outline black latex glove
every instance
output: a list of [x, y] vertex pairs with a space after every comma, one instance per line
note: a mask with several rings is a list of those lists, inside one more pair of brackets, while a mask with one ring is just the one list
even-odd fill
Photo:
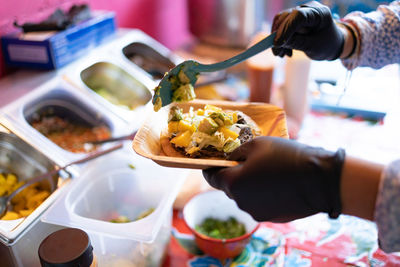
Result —
[[343, 34], [339, 28], [335, 23], [333, 19], [329, 8], [317, 2], [313, 1], [299, 6], [295, 8], [286, 10], [281, 12], [274, 17], [272, 28], [272, 32], [277, 31], [272, 50], [275, 55], [282, 57], [286, 55], [292, 56], [292, 49], [301, 50], [310, 58], [316, 60], [333, 60], [338, 58], [342, 52], [344, 43], [344, 38]]
[[344, 150], [340, 149], [336, 153], [319, 148], [307, 146], [292, 140], [274, 137], [258, 137], [245, 143], [232, 152], [229, 159], [243, 161], [238, 166], [227, 168], [212, 168], [203, 170], [203, 175], [211, 186], [224, 191], [230, 198], [234, 199], [240, 208], [246, 211], [259, 221], [285, 222], [304, 217], [321, 212], [327, 212], [331, 218], [336, 218], [341, 213], [340, 186], [340, 177], [345, 155]]

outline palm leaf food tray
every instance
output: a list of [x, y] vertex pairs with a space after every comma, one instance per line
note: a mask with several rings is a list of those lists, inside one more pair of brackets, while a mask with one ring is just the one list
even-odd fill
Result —
[[137, 154], [150, 159], [162, 166], [169, 167], [197, 169], [204, 169], [212, 167], [229, 167], [237, 165], [238, 162], [229, 160], [208, 158], [195, 158], [166, 156], [163, 152], [160, 143], [160, 136], [162, 131], [167, 128], [168, 113], [171, 106], [175, 105], [183, 109], [183, 112], [188, 112], [190, 107], [197, 109], [202, 108], [207, 104], [213, 105], [221, 108], [225, 110], [241, 111], [250, 117], [257, 124], [261, 131], [261, 135], [266, 136], [272, 136], [288, 138], [288, 134], [285, 113], [281, 108], [267, 103], [253, 103], [207, 100], [195, 100], [190, 102], [180, 103], [175, 103], [163, 108], [157, 112], [153, 112], [139, 130], [135, 136], [133, 143], [133, 148]]

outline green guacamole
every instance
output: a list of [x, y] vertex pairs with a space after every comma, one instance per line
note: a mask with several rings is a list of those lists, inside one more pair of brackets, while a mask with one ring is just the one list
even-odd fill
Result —
[[229, 239], [241, 236], [246, 233], [245, 225], [237, 221], [234, 217], [230, 217], [226, 220], [221, 220], [210, 217], [208, 217], [200, 224], [195, 226], [196, 231], [207, 236], [218, 239]]

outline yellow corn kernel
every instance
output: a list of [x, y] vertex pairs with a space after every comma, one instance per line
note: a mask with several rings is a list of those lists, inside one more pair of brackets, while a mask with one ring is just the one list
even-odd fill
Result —
[[178, 132], [178, 129], [179, 121], [170, 121], [168, 124], [168, 132], [170, 133], [174, 133]]
[[14, 220], [20, 218], [20, 215], [18, 213], [11, 211], [7, 211], [5, 215], [0, 219], [3, 220]]
[[191, 140], [192, 132], [190, 131], [186, 131], [181, 133], [172, 139], [171, 138], [171, 143], [172, 143], [179, 147], [186, 147], [190, 144]]
[[183, 131], [188, 131], [195, 132], [196, 130], [196, 129], [195, 125], [193, 125], [188, 122], [184, 120], [180, 120], [178, 126], [178, 131], [185, 132]]
[[204, 110], [202, 109], [198, 109], [197, 111], [197, 115], [203, 116], [204, 114]]
[[226, 139], [230, 138], [234, 140], [240, 135], [235, 132], [227, 128], [223, 127], [222, 127], [218, 129], [220, 130], [218, 131], [222, 132], [225, 138]]
[[221, 112], [222, 110], [222, 109], [213, 105], [211, 105], [207, 104], [204, 109], [207, 110], [209, 110], [217, 112]]

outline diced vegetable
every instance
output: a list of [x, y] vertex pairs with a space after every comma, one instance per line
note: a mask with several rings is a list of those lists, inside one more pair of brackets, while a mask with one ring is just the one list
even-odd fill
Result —
[[218, 125], [212, 118], [206, 117], [200, 123], [198, 127], [198, 129], [201, 133], [202, 132], [206, 133], [210, 135], [214, 133], [218, 128], [219, 127]]
[[239, 134], [225, 127], [220, 127], [218, 130], [224, 134], [225, 139], [232, 138], [230, 139], [235, 140], [239, 135]]
[[224, 112], [214, 112], [210, 114], [210, 116], [213, 120], [217, 122], [219, 126], [229, 126], [233, 124], [233, 120], [232, 115], [228, 114]]
[[[29, 186], [17, 194], [11, 201], [12, 206], [12, 210], [7, 211], [5, 215], [0, 218], [2, 220], [14, 220], [20, 218], [25, 217], [29, 215], [50, 195], [49, 191], [41, 189], [39, 182]], [[24, 184], [24, 181], [19, 181], [16, 175], [11, 173], [5, 174], [0, 174], [0, 196], [8, 195]]]
[[168, 129], [169, 133], [173, 133], [189, 131], [194, 132], [196, 131], [196, 126], [184, 120], [179, 120], [181, 121], [172, 121], [168, 123]]
[[128, 167], [132, 169], [136, 169], [134, 165], [131, 163], [127, 165], [129, 166]]
[[[156, 101], [155, 101], [153, 109], [155, 110], [153, 111], [157, 111], [156, 112], [160, 110], [162, 106], [162, 101], [161, 97], [157, 97]], [[155, 95], [159, 95], [160, 94], [159, 92], [161, 87], [157, 87], [155, 90]]]
[[174, 133], [178, 132], [178, 129], [179, 121], [170, 121], [168, 124], [168, 132], [170, 133]]
[[203, 116], [204, 114], [204, 110], [202, 109], [198, 109], [197, 111], [197, 115]]
[[170, 112], [169, 110], [168, 122], [173, 121], [179, 121], [183, 119], [182, 116], [182, 111], [179, 107], [173, 106], [175, 107], [171, 107]]
[[186, 147], [190, 144], [191, 140], [192, 131], [185, 131], [176, 136], [177, 137], [172, 138], [170, 142], [174, 144], [179, 147]]
[[122, 215], [118, 216], [117, 218], [109, 220], [111, 221], [109, 222], [116, 223], [127, 223], [132, 221], [127, 217]]
[[178, 74], [178, 77], [181, 83], [186, 84], [187, 84], [191, 81], [190, 80], [187, 76], [184, 71], [180, 70]]
[[194, 132], [196, 131], [196, 127], [190, 123], [186, 121], [182, 120], [180, 120], [178, 126], [178, 131], [189, 131]]
[[140, 213], [136, 218], [136, 220], [142, 219], [146, 217], [152, 213], [155, 209], [154, 208], [150, 208]]
[[213, 105], [206, 104], [208, 105], [205, 105], [204, 109], [206, 110], [210, 110], [216, 112], [221, 112], [222, 110], [222, 109]]
[[192, 154], [200, 150], [200, 148], [195, 146], [193, 147], [192, 147], [186, 151], [188, 154]]
[[231, 115], [232, 115], [232, 119], [233, 123], [236, 123], [238, 120], [238, 114], [236, 112], [232, 112]]
[[18, 213], [11, 211], [7, 211], [7, 213], [0, 219], [3, 220], [15, 220], [21, 217]]
[[195, 94], [193, 86], [189, 83], [190, 84], [185, 84], [180, 86], [175, 90], [173, 91], [172, 100], [174, 102], [184, 102], [192, 100], [196, 97]]
[[227, 142], [224, 146], [223, 149], [224, 152], [229, 153], [230, 153], [238, 147], [241, 145], [239, 144], [241, 144], [239, 139], [235, 139], [237, 140]]

